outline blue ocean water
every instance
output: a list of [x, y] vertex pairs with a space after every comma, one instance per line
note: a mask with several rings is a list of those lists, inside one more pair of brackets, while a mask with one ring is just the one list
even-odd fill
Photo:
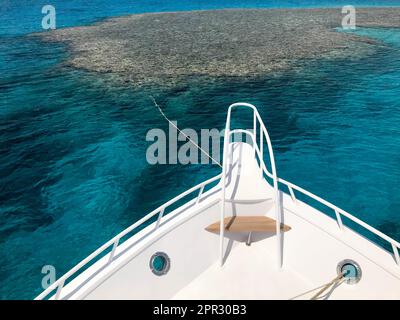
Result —
[[[323, 197], [364, 220], [400, 241], [399, 205], [400, 196], [396, 191], [400, 182], [400, 100], [400, 29], [356, 29], [356, 34], [381, 40], [377, 53], [359, 60], [311, 61], [300, 62], [305, 68], [254, 81], [191, 82], [178, 90], [148, 91], [122, 87], [106, 76], [67, 68], [62, 63], [69, 53], [62, 45], [44, 43], [25, 35], [30, 32], [40, 31], [41, 8], [46, 2], [22, 0], [17, 2], [0, 0], [0, 161], [0, 298], [30, 299], [41, 291], [42, 265], [55, 265], [59, 277], [111, 237], [165, 201], [218, 172], [218, 167], [210, 165], [148, 165], [144, 155], [149, 144], [145, 141], [146, 132], [152, 128], [168, 128], [148, 97], [154, 94], [171, 119], [176, 119], [181, 127], [223, 129], [225, 122], [226, 106], [235, 101], [246, 101], [256, 104], [269, 129], [276, 154], [279, 175]], [[139, 12], [183, 10], [234, 7], [285, 7], [342, 5], [342, 1], [171, 1], [119, 1], [118, 5], [106, 0], [90, 1], [52, 1], [57, 9], [58, 27], [86, 24], [108, 16]], [[399, 1], [352, 1], [355, 5], [400, 5]]]
[[[41, 31], [41, 20], [43, 16], [41, 13], [42, 6], [50, 4], [56, 8], [57, 16], [57, 27], [62, 27], [80, 25], [86, 24], [107, 17], [133, 13], [194, 10], [216, 9], [229, 8], [284, 8], [307, 7], [336, 7], [349, 5], [349, 1], [343, 0], [205, 0], [192, 0], [188, 1], [166, 0], [119, 0], [117, 4], [113, 1], [109, 0], [52, 0], [51, 2], [43, 0], [0, 0], [0, 35], [8, 35], [23, 34], [29, 32], [36, 32]], [[400, 0], [352, 0], [350, 5], [359, 6], [396, 6], [400, 5]]]

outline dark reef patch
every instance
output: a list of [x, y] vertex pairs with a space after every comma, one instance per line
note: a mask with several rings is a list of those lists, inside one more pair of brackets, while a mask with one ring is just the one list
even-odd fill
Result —
[[[340, 9], [279, 9], [235, 10], [224, 10], [162, 13], [141, 14], [109, 19], [90, 26], [61, 29], [40, 35], [50, 41], [61, 41], [69, 44], [72, 54], [67, 63], [75, 67], [93, 71], [116, 74], [123, 82], [134, 85], [153, 84], [166, 84], [173, 85], [193, 77], [219, 78], [230, 77], [252, 77], [263, 76], [273, 71], [287, 70], [299, 59], [328, 58], [358, 58], [373, 52], [377, 41], [342, 32], [336, 32], [335, 28], [341, 26], [342, 16]], [[357, 10], [357, 26], [386, 26], [396, 27], [400, 26], [400, 10], [393, 8], [370, 8]]]

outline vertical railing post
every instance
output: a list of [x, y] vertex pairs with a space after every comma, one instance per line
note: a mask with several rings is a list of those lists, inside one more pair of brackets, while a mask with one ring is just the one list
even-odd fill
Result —
[[[279, 189], [277, 189], [275, 197], [276, 201], [275, 205], [276, 223], [277, 245], [277, 249], [278, 251], [277, 253], [278, 269], [282, 269], [282, 257], [281, 228], [281, 213], [280, 198], [280, 194]], [[276, 176], [273, 178], [276, 179]]]
[[273, 181], [273, 185], [275, 193], [275, 206], [276, 226], [277, 248], [277, 255], [278, 269], [282, 268], [283, 261], [282, 257], [283, 253], [282, 252], [283, 246], [281, 236], [281, 216], [283, 213], [283, 209], [281, 206], [281, 194], [279, 188], [278, 178], [277, 173], [272, 145], [267, 131], [262, 123], [260, 123], [260, 126], [263, 126], [263, 130], [265, 130], [265, 137], [267, 142], [270, 161], [272, 175]]
[[204, 190], [205, 185], [203, 185], [200, 189], [196, 200], [196, 204], [198, 204], [201, 198], [202, 194]]
[[336, 208], [334, 211], [335, 211], [337, 222], [341, 230], [343, 230], [343, 224], [340, 213], [339, 212]]
[[221, 266], [223, 265], [224, 255], [224, 232], [225, 224], [224, 226], [225, 210], [225, 191], [226, 177], [227, 157], [227, 150], [229, 143], [230, 142], [226, 139], [229, 139], [229, 134], [225, 135], [224, 148], [222, 174], [223, 172], [222, 179], [222, 196], [221, 203], [220, 224], [220, 262]]
[[295, 204], [297, 203], [297, 199], [296, 198], [293, 190], [291, 186], [288, 185], [289, 192], [292, 200]]
[[61, 293], [62, 290], [65, 282], [65, 279], [61, 281], [58, 286], [57, 289], [55, 296], [55, 300], [59, 300]]
[[[257, 142], [256, 138], [257, 134], [257, 120], [255, 111], [253, 109], [253, 133], [252, 131], [253, 137], [253, 143], [254, 157], [257, 158], [257, 154], [256, 149]], [[260, 160], [260, 167], [261, 165], [261, 158]]]
[[400, 260], [398, 248], [395, 244], [392, 243], [392, 247], [396, 263], [400, 266]]
[[255, 111], [253, 109], [253, 128], [254, 140], [254, 144], [256, 144], [256, 140], [257, 128], [257, 119]]
[[261, 162], [260, 160], [260, 167], [261, 175], [263, 178], [263, 169], [262, 164], [264, 163], [263, 158], [263, 131], [261, 125], [260, 126], [260, 156], [262, 160]]
[[282, 256], [282, 250], [283, 248], [281, 236], [281, 219], [282, 209], [280, 203], [281, 199], [280, 194], [278, 183], [278, 179], [273, 151], [269, 136], [266, 131], [266, 136], [269, 150], [271, 167], [273, 178], [273, 182], [275, 193], [275, 207], [276, 225], [277, 247], [277, 255], [278, 269], [282, 268], [283, 261]]
[[155, 228], [156, 229], [159, 227], [161, 219], [163, 216], [165, 209], [166, 208], [162, 208], [160, 211], [159, 215], [158, 216]]
[[225, 227], [224, 223], [225, 213], [225, 193], [226, 185], [225, 187], [226, 181], [226, 169], [229, 164], [227, 159], [228, 149], [230, 137], [230, 118], [231, 106], [228, 110], [227, 120], [226, 125], [224, 139], [223, 154], [222, 173], [221, 200], [220, 223], [220, 242], [219, 246], [220, 264], [222, 267], [224, 260], [224, 231]]
[[113, 245], [111, 253], [110, 251], [110, 256], [108, 262], [108, 264], [111, 263], [114, 257], [116, 249], [117, 249], [119, 242], [120, 239], [118, 238], [114, 241]]

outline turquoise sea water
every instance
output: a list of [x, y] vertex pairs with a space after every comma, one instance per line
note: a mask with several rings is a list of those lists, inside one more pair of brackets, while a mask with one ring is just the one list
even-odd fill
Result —
[[[61, 63], [69, 54], [61, 44], [45, 44], [26, 36], [29, 32], [40, 31], [41, 1], [0, 1], [0, 186], [0, 298], [30, 299], [41, 291], [42, 265], [55, 265], [59, 277], [107, 240], [157, 206], [195, 184], [218, 173], [218, 168], [210, 165], [147, 165], [145, 158], [146, 147], [145, 134], [151, 128], [168, 128], [149, 100], [149, 94], [154, 94], [171, 119], [176, 119], [181, 127], [222, 129], [225, 123], [226, 108], [231, 102], [246, 101], [256, 104], [269, 129], [276, 154], [279, 175], [327, 199], [400, 241], [400, 195], [396, 191], [400, 183], [400, 29], [357, 29], [357, 34], [381, 40], [377, 53], [360, 60], [318, 61], [298, 62], [305, 68], [253, 81], [191, 82], [178, 90], [151, 92], [144, 90], [137, 91], [117, 85], [108, 77], [64, 67]], [[110, 1], [81, 1], [54, 1], [58, 14], [58, 26], [85, 24], [107, 16], [138, 12], [182, 10], [229, 7], [323, 6], [342, 5], [340, 1], [192, 1], [185, 4], [169, 1], [119, 1], [117, 6]], [[380, 2], [357, 1], [361, 4], [376, 5]], [[385, 5], [397, 5], [399, 1], [384, 1]]]

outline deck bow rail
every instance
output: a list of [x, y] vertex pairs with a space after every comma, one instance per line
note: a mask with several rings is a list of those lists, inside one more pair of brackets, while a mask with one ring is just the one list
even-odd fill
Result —
[[122, 238], [145, 223], [153, 217], [158, 215], [156, 226], [152, 231], [156, 230], [160, 226], [160, 222], [164, 214], [166, 209], [181, 199], [198, 190], [198, 194], [196, 198], [192, 199], [195, 203], [199, 203], [203, 196], [205, 187], [220, 179], [222, 174], [220, 174], [191, 188], [180, 194], [151, 212], [124, 230], [99, 248], [61, 277], [47, 288], [39, 295], [34, 300], [42, 300], [45, 298], [57, 288], [54, 298], [56, 300], [60, 299], [62, 290], [66, 281], [78, 272], [82, 270], [86, 265], [105, 251], [112, 246], [112, 248], [106, 263], [107, 264], [111, 263], [114, 259], [116, 250], [120, 243], [121, 238]]
[[[340, 229], [344, 229], [344, 225], [341, 216], [345, 217], [374, 234], [391, 245], [393, 253], [394, 258], [398, 266], [400, 266], [400, 258], [399, 253], [400, 243], [375, 228], [371, 226], [342, 209], [329, 202], [310, 192], [292, 183], [278, 177], [279, 182], [287, 186], [291, 196], [293, 202], [297, 202], [293, 189], [313, 199], [331, 209], [335, 212], [336, 220], [338, 225]], [[268, 172], [267, 175], [271, 175]]]
[[[234, 134], [238, 133], [247, 135], [251, 138], [254, 150], [260, 161], [260, 168], [265, 167], [265, 164], [263, 158], [263, 150], [264, 138], [266, 142], [268, 150], [272, 174], [271, 175], [273, 182], [275, 206], [276, 226], [277, 248], [277, 260], [279, 269], [282, 265], [282, 253], [281, 230], [281, 211], [279, 199], [278, 177], [277, 175], [274, 156], [271, 141], [267, 130], [255, 106], [251, 104], [239, 102], [230, 105], [228, 110], [224, 138], [223, 160], [222, 177], [221, 205], [220, 222], [220, 264], [223, 265], [224, 257], [224, 237], [225, 199], [225, 192], [226, 184], [225, 180], [227, 172], [227, 169], [230, 165], [229, 160], [228, 150], [231, 138]], [[252, 131], [240, 129], [231, 130], [231, 121], [232, 109], [243, 107], [253, 110], [253, 129]], [[257, 123], [260, 130], [260, 142], [257, 141]]]
[[[333, 210], [335, 214], [336, 222], [341, 230], [345, 227], [342, 219], [342, 215], [377, 236], [391, 245], [394, 259], [398, 266], [400, 266], [400, 257], [399, 255], [400, 243], [397, 241], [359, 219], [342, 209], [314, 194], [296, 185], [281, 178], [277, 177], [270, 139], [266, 128], [255, 106], [247, 103], [235, 103], [230, 106], [228, 113], [227, 128], [230, 123], [230, 109], [237, 107], [246, 107], [252, 109], [254, 114], [253, 131], [236, 129], [229, 132], [227, 129], [226, 137], [235, 132], [244, 133], [250, 136], [253, 143], [255, 154], [258, 158], [260, 162], [260, 167], [263, 173], [273, 181], [274, 188], [276, 191], [276, 182], [283, 184], [288, 188], [290, 196], [293, 202], [296, 203], [297, 201], [294, 190], [306, 196], [315, 200], [321, 204]], [[264, 136], [267, 143], [270, 156], [270, 162], [272, 169], [272, 173], [268, 171], [268, 170], [263, 159], [263, 146]], [[260, 136], [259, 143], [257, 143], [257, 123], [259, 123]], [[277, 216], [280, 211], [279, 206], [277, 209]]]

